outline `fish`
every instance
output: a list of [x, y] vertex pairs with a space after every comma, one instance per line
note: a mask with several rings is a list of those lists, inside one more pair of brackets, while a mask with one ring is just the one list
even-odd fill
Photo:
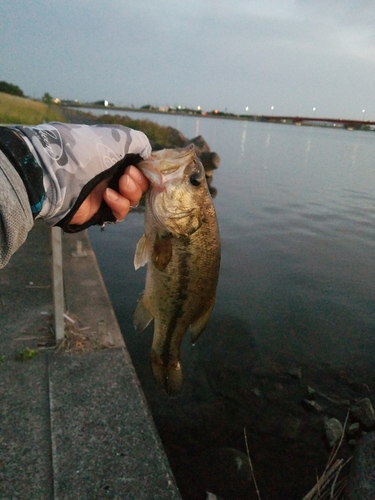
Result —
[[180, 346], [185, 333], [189, 329], [192, 345], [196, 342], [199, 336], [206, 326], [214, 306], [219, 273], [221, 255], [219, 230], [216, 213], [209, 191], [203, 166], [196, 154], [194, 144], [183, 148], [165, 149], [152, 153], [149, 159], [141, 161], [137, 166], [150, 181], [150, 186], [145, 196], [145, 208], [144, 233], [137, 244], [134, 259], [134, 266], [136, 270], [147, 264], [145, 287], [144, 291], [137, 303], [133, 319], [134, 326], [137, 332], [141, 332], [154, 320], [154, 330], [150, 355], [152, 371], [157, 386], [173, 398], [182, 391], [183, 379], [180, 357]]

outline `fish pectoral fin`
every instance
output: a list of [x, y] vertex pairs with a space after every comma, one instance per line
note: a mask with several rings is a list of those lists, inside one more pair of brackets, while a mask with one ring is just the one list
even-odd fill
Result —
[[135, 253], [134, 258], [134, 264], [135, 270], [136, 270], [145, 265], [148, 263], [148, 247], [147, 240], [145, 234], [143, 234], [137, 244]]
[[172, 257], [172, 239], [171, 241], [172, 235], [169, 233], [161, 236], [157, 235], [154, 242], [152, 256], [152, 262], [157, 269], [162, 272], [166, 268], [170, 261]]
[[153, 317], [147, 308], [144, 303], [144, 295], [138, 300], [138, 302], [134, 313], [133, 320], [133, 324], [137, 332], [141, 332], [150, 324], [153, 319]]
[[209, 305], [209, 306], [201, 315], [196, 321], [189, 326], [189, 330], [192, 344], [194, 345], [197, 340], [202, 332], [205, 328], [209, 319], [211, 313], [213, 309], [215, 301], [215, 297], [214, 297]]

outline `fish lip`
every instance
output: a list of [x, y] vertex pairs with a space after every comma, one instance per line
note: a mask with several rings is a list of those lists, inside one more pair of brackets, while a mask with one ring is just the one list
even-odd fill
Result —
[[[180, 177], [181, 173], [191, 161], [196, 160], [195, 148], [192, 143], [184, 148], [176, 148], [173, 150], [166, 149], [156, 153], [152, 153], [150, 158], [144, 160], [138, 163], [138, 167], [145, 176], [150, 182], [153, 187], [161, 192], [165, 190], [165, 185], [175, 179]], [[170, 153], [172, 150], [175, 154], [171, 160], [166, 153]]]
[[165, 191], [165, 180], [162, 173], [156, 168], [149, 164], [143, 165], [141, 162], [138, 167], [146, 178], [150, 181], [151, 185], [149, 189], [155, 188], [159, 193]]

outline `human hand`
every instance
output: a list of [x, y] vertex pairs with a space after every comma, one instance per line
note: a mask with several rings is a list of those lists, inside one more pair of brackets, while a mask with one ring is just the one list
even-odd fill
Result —
[[142, 195], [148, 188], [148, 181], [138, 168], [132, 166], [128, 166], [119, 180], [118, 186], [119, 192], [107, 187], [110, 180], [105, 180], [98, 184], [82, 203], [70, 222], [71, 225], [81, 225], [87, 222], [95, 215], [99, 208], [103, 199], [112, 211], [115, 218], [119, 221], [123, 221], [132, 206], [136, 206], [139, 202]]

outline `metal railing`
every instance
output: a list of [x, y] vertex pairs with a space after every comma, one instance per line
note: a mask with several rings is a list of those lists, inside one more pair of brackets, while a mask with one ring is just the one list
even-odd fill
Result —
[[64, 296], [63, 273], [62, 250], [62, 230], [58, 227], [52, 227], [51, 232], [52, 254], [52, 271], [53, 293], [54, 320], [55, 324], [55, 336], [57, 342], [64, 338]]

